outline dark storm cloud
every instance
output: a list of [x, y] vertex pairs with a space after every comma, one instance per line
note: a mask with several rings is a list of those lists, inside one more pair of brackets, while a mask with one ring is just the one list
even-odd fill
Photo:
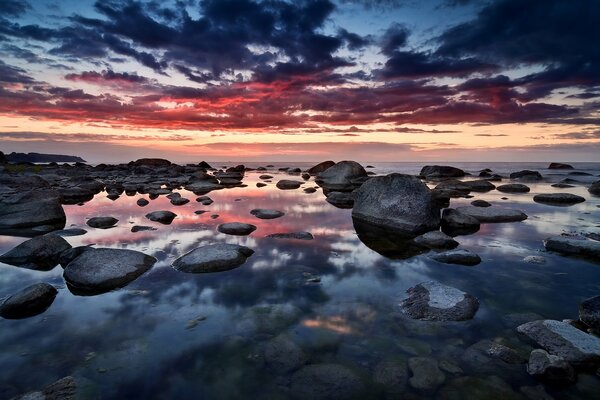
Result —
[[0, 15], [13, 16], [18, 16], [25, 13], [27, 10], [31, 8], [27, 2], [23, 0], [2, 0], [0, 3]]
[[394, 52], [400, 48], [405, 46], [410, 32], [407, 28], [401, 25], [397, 24], [392, 24], [385, 32], [380, 40], [381, 52], [386, 55], [389, 56], [393, 55]]
[[25, 70], [7, 64], [0, 60], [0, 82], [5, 83], [13, 83], [30, 84], [35, 82], [35, 80], [29, 76]]

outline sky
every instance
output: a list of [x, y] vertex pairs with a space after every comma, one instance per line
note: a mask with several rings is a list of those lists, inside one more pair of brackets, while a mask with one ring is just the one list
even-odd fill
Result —
[[312, 161], [352, 159], [366, 161], [600, 161], [600, 0], [189, 0], [103, 0], [0, 0], [0, 151], [35, 152], [78, 155], [91, 162], [123, 162], [142, 157], [165, 157], [177, 162], [218, 161]]

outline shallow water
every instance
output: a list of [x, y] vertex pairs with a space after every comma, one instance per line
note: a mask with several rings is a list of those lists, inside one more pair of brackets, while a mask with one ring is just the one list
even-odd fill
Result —
[[[173, 207], [163, 195], [145, 207], [135, 205], [139, 195], [110, 200], [102, 193], [83, 206], [65, 206], [68, 226], [87, 228], [87, 235], [65, 238], [72, 246], [87, 245], [135, 249], [159, 259], [151, 270], [121, 290], [85, 297], [72, 295], [64, 283], [60, 265], [46, 273], [0, 264], [0, 298], [36, 282], [48, 282], [60, 289], [55, 301], [45, 313], [25, 320], [0, 320], [0, 399], [43, 387], [68, 374], [87, 380], [90, 398], [293, 398], [289, 372], [273, 369], [265, 360], [263, 348], [276, 336], [285, 335], [300, 346], [308, 364], [329, 363], [343, 364], [360, 375], [373, 398], [383, 398], [386, 390], [372, 382], [373, 371], [381, 361], [425, 355], [457, 365], [463, 372], [447, 373], [445, 383], [434, 393], [416, 392], [407, 385], [405, 396], [441, 398], [467, 398], [477, 381], [459, 380], [464, 376], [485, 378], [495, 374], [507, 385], [510, 396], [519, 397], [521, 387], [539, 385], [525, 372], [525, 365], [509, 365], [500, 361], [472, 362], [465, 358], [468, 347], [485, 338], [511, 346], [527, 357], [531, 348], [518, 337], [513, 327], [536, 316], [513, 316], [530, 312], [549, 319], [577, 318], [579, 301], [600, 294], [600, 264], [545, 252], [542, 239], [564, 232], [600, 232], [600, 198], [593, 198], [585, 188], [600, 175], [600, 164], [575, 164], [576, 168], [595, 176], [569, 176], [582, 182], [576, 188], [560, 189], [549, 187], [571, 171], [547, 171], [542, 164], [452, 163], [471, 172], [488, 167], [501, 174], [524, 169], [539, 170], [546, 179], [538, 183], [525, 183], [532, 189], [528, 194], [473, 193], [473, 199], [452, 199], [451, 206], [467, 205], [476, 198], [523, 211], [530, 217], [519, 223], [483, 224], [476, 234], [456, 238], [462, 247], [480, 254], [482, 263], [474, 267], [440, 264], [423, 254], [407, 259], [388, 259], [360, 242], [352, 223], [351, 210], [339, 209], [327, 203], [320, 189], [312, 195], [299, 190], [278, 190], [273, 183], [289, 174], [270, 170], [274, 182], [260, 189], [255, 186], [261, 172], [246, 172], [245, 187], [209, 192], [213, 205], [201, 206], [192, 192], [180, 191], [191, 203]], [[481, 306], [473, 320], [459, 323], [410, 322], [399, 315], [398, 306], [408, 288], [431, 279], [478, 296]], [[173, 260], [198, 246], [217, 242], [237, 243], [256, 251], [241, 268], [213, 274], [185, 274], [170, 267]], [[600, 378], [581, 374], [578, 384], [565, 389], [545, 388], [556, 398], [591, 398], [600, 394]], [[567, 208], [533, 203], [533, 195], [548, 192], [566, 192], [584, 196], [588, 201]], [[244, 238], [217, 233], [218, 224], [234, 221], [255, 224], [259, 229]], [[423, 163], [374, 164], [373, 171], [383, 174], [393, 172], [418, 173]], [[117, 227], [105, 230], [86, 227], [86, 218], [109, 215], [120, 219]], [[146, 220], [143, 215], [154, 210], [171, 210], [179, 216], [169, 226]], [[264, 238], [270, 233], [308, 231], [316, 238], [311, 241]], [[285, 211], [285, 217], [262, 221], [248, 212], [257, 207]], [[0, 254], [26, 239], [0, 235]], [[525, 263], [523, 257], [542, 254], [547, 262], [541, 265]], [[157, 231], [129, 232], [133, 224], [155, 226]], [[302, 187], [315, 186], [313, 178]], [[458, 384], [462, 394], [451, 392]], [[320, 283], [307, 282], [320, 276]], [[209, 210], [200, 216], [195, 210]]]

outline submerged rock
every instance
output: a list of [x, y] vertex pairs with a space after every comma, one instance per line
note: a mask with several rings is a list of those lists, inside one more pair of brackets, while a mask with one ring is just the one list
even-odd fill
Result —
[[457, 211], [475, 218], [480, 222], [486, 223], [507, 222], [513, 222], [522, 221], [528, 218], [526, 214], [518, 210], [496, 207], [488, 207], [486, 208], [470, 206], [463, 207], [458, 207]]
[[307, 240], [311, 240], [315, 237], [309, 232], [290, 232], [288, 233], [276, 233], [267, 235], [266, 237], [270, 238], [281, 239], [290, 239]]
[[397, 396], [406, 390], [408, 378], [407, 362], [402, 359], [388, 359], [380, 362], [374, 367], [373, 374], [373, 382], [384, 389], [387, 397]]
[[431, 281], [419, 284], [407, 290], [409, 297], [401, 302], [400, 306], [404, 313], [413, 319], [432, 321], [462, 321], [472, 319], [479, 308], [479, 301], [473, 296], [458, 289], [440, 284], [436, 282]]
[[417, 390], [430, 393], [435, 391], [445, 380], [445, 375], [439, 368], [437, 360], [427, 357], [413, 357], [408, 360], [408, 365], [411, 372], [412, 376], [409, 380], [410, 385]]
[[43, 390], [30, 392], [24, 394], [13, 398], [10, 400], [72, 400], [89, 397], [89, 393], [93, 393], [93, 389], [91, 389], [91, 385], [84, 385], [83, 389], [79, 387], [83, 380], [81, 379], [76, 379], [70, 375], [59, 380], [44, 388]]
[[11, 250], [0, 256], [0, 262], [24, 268], [38, 270], [49, 270], [53, 268], [58, 264], [61, 253], [71, 248], [71, 246], [66, 240], [59, 236], [51, 234], [35, 237], [20, 244]]
[[576, 376], [574, 369], [566, 360], [558, 356], [549, 354], [549, 353], [541, 349], [536, 349], [531, 352], [527, 368], [527, 372], [534, 377], [550, 384], [555, 384], [559, 385], [566, 384], [570, 384], [575, 382]]
[[317, 175], [315, 182], [328, 190], [342, 192], [347, 191], [351, 191], [360, 186], [368, 176], [364, 168], [359, 163], [352, 161], [341, 161], [322, 172]]
[[585, 198], [580, 196], [568, 193], [546, 193], [544, 194], [539, 194], [534, 196], [533, 199], [535, 202], [540, 203], [554, 205], [571, 205], [583, 202], [585, 202]]
[[86, 223], [89, 226], [95, 228], [103, 229], [107, 229], [113, 227], [119, 220], [113, 217], [105, 216], [101, 217], [93, 217], [87, 220]]
[[155, 258], [134, 250], [105, 248], [90, 248], [72, 261], [65, 268], [63, 276], [73, 294], [89, 295], [102, 293], [125, 286], [151, 268], [157, 260]]
[[218, 225], [217, 230], [222, 233], [232, 235], [244, 236], [250, 234], [258, 228], [251, 224], [242, 223], [238, 222], [229, 222], [231, 223], [226, 223]]
[[293, 398], [305, 400], [306, 399], [340, 400], [357, 398], [361, 398], [361, 393], [365, 391], [365, 386], [360, 377], [347, 367], [337, 364], [315, 364], [306, 366], [301, 369], [294, 374], [291, 379], [291, 394]]
[[416, 177], [402, 174], [391, 174], [386, 176], [374, 177], [363, 184], [355, 193], [354, 207], [352, 213], [353, 220], [357, 220], [395, 232], [409, 236], [415, 236], [438, 228], [440, 223], [440, 210], [429, 188]]
[[53, 302], [58, 292], [53, 286], [46, 283], [39, 283], [27, 287], [20, 291], [6, 298], [0, 306], [0, 316], [7, 319], [18, 319], [31, 317], [42, 313], [48, 309]]
[[271, 340], [265, 345], [264, 354], [266, 364], [271, 370], [278, 374], [286, 374], [299, 368], [306, 362], [307, 358], [300, 347], [292, 340], [289, 337], [280, 335]]
[[572, 255], [588, 257], [597, 261], [600, 261], [600, 241], [592, 240], [582, 236], [554, 236], [544, 240], [544, 245], [547, 250], [569, 255]]
[[199, 247], [193, 250], [175, 260], [172, 265], [176, 269], [183, 272], [196, 273], [205, 273], [227, 271], [238, 267], [245, 263], [248, 257], [252, 255], [254, 251], [246, 247], [233, 244], [220, 243]]
[[281, 211], [268, 209], [254, 209], [250, 211], [250, 215], [251, 214], [260, 219], [273, 219], [281, 217], [285, 215], [285, 213]]
[[166, 225], [170, 224], [177, 215], [177, 214], [174, 213], [170, 211], [155, 211], [145, 215], [146, 218], [152, 221], [161, 223]]
[[335, 165], [335, 161], [324, 161], [314, 166], [307, 170], [307, 173], [311, 175], [316, 175], [325, 171], [329, 168]]
[[290, 190], [297, 189], [305, 182], [293, 180], [285, 180], [285, 179], [277, 182], [276, 187], [282, 190]]
[[511, 183], [513, 184], [506, 184], [497, 186], [496, 189], [497, 190], [504, 193], [526, 193], [530, 192], [530, 188], [527, 186], [523, 184]]
[[419, 236], [414, 238], [414, 242], [419, 245], [429, 248], [434, 249], [452, 249], [458, 246], [459, 243], [449, 236], [442, 232], [438, 231], [431, 231]]
[[465, 176], [465, 172], [459, 168], [448, 166], [433, 165], [429, 165], [422, 168], [419, 175], [428, 178], [426, 179], [436, 178], [459, 177]]
[[579, 306], [579, 319], [586, 325], [595, 331], [600, 332], [600, 295], [584, 300]]
[[438, 253], [433, 254], [429, 257], [432, 259], [439, 262], [449, 264], [456, 264], [469, 266], [473, 266], [478, 264], [481, 262], [481, 258], [476, 254], [468, 250], [464, 249], [456, 249]]

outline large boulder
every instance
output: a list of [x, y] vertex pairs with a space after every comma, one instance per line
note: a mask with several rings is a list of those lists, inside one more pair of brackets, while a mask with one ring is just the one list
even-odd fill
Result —
[[353, 161], [341, 161], [322, 172], [317, 175], [315, 182], [327, 190], [336, 191], [351, 191], [361, 185], [368, 177], [366, 170], [358, 163]]
[[176, 269], [183, 272], [194, 273], [205, 273], [227, 271], [238, 267], [245, 263], [248, 258], [255, 252], [249, 248], [243, 246], [232, 244], [220, 243], [199, 247], [193, 250], [175, 260], [172, 265]]
[[92, 248], [85, 251], [66, 266], [64, 271], [63, 276], [69, 288], [74, 294], [89, 295], [102, 293], [125, 286], [151, 268], [157, 260], [153, 257], [134, 250], [106, 248]]
[[0, 234], [14, 235], [19, 236], [35, 236], [55, 230], [63, 229], [65, 227], [66, 217], [64, 210], [60, 202], [60, 196], [58, 192], [51, 190], [40, 190], [14, 194], [0, 199]]
[[458, 289], [440, 284], [436, 282], [431, 281], [419, 284], [407, 290], [409, 297], [401, 302], [401, 308], [404, 313], [413, 319], [432, 321], [462, 321], [472, 319], [479, 308], [479, 301], [473, 296]]
[[600, 241], [592, 240], [582, 236], [574, 236], [566, 235], [564, 236], [556, 236], [548, 238], [544, 241], [544, 245], [547, 250], [569, 255], [582, 256], [590, 258], [600, 262]]
[[438, 228], [440, 223], [440, 210], [429, 188], [417, 178], [413, 176], [400, 174], [392, 174], [385, 176], [375, 177], [367, 181], [354, 193], [354, 207], [352, 213], [353, 219], [409, 236], [415, 236]]
[[11, 250], [0, 256], [0, 262], [24, 268], [38, 270], [49, 270], [55, 267], [59, 262], [60, 255], [65, 251], [71, 249], [71, 245], [59, 235], [48, 234], [30, 239], [20, 244]]
[[428, 179], [435, 178], [442, 178], [461, 177], [465, 177], [465, 172], [458, 168], [450, 166], [431, 165], [427, 165], [422, 168], [419, 175], [424, 177]]
[[53, 286], [46, 283], [40, 283], [29, 286], [7, 298], [0, 306], [0, 316], [7, 319], [17, 319], [26, 318], [40, 314], [50, 307], [54, 300], [58, 292]]
[[496, 207], [486, 207], [486, 208], [471, 206], [465, 206], [463, 207], [458, 207], [457, 211], [475, 218], [481, 223], [511, 222], [523, 221], [529, 217], [522, 212], [518, 210]]
[[307, 170], [307, 172], [311, 175], [316, 175], [325, 171], [329, 168], [335, 165], [335, 161], [324, 161], [314, 166]]

